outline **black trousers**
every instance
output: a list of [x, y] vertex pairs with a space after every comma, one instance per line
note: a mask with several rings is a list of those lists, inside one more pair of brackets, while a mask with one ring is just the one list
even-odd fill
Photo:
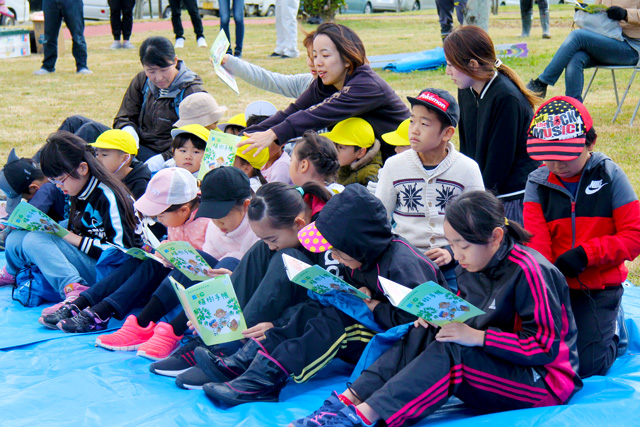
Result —
[[190, 16], [196, 36], [196, 38], [204, 37], [204, 33], [202, 21], [198, 9], [197, 0], [169, 0], [169, 4], [171, 9], [171, 19], [174, 32], [176, 39], [185, 37], [181, 19], [181, 11], [183, 5], [186, 8]]
[[364, 349], [375, 333], [332, 306], [326, 307], [315, 301], [300, 305], [286, 326], [269, 329], [266, 333], [266, 338], [260, 342], [268, 352], [283, 366], [296, 382], [306, 382], [336, 357], [354, 364], [358, 361]]
[[231, 278], [248, 327], [252, 327], [261, 322], [273, 322], [284, 317], [288, 318], [292, 313], [292, 307], [301, 302], [308, 300], [307, 289], [293, 283], [289, 280], [285, 270], [282, 255], [284, 253], [310, 264], [315, 264], [306, 255], [299, 250], [292, 248], [284, 249], [277, 252], [271, 251], [266, 243], [259, 241], [250, 248], [240, 261]]
[[617, 353], [618, 338], [615, 334], [616, 320], [623, 293], [623, 286], [616, 286], [598, 290], [585, 291], [570, 289], [570, 295], [571, 303], [578, 332], [577, 343], [579, 359], [579, 374], [581, 378], [587, 378], [594, 375], [604, 375], [615, 361]]
[[114, 40], [119, 41], [122, 34], [123, 41], [129, 40], [132, 33], [133, 21], [133, 11], [135, 4], [135, 0], [109, 0], [108, 2], [110, 9], [110, 23]]
[[467, 347], [450, 343], [440, 343], [434, 340], [434, 332], [421, 328], [414, 328], [360, 375], [351, 386], [351, 391], [368, 404], [384, 419], [389, 427], [413, 424], [433, 413], [445, 403], [451, 395], [455, 395], [466, 403], [484, 412], [493, 412], [561, 404], [557, 397], [549, 392], [542, 377], [530, 367], [520, 366], [489, 355], [480, 347]]
[[74, 115], [66, 118], [61, 125], [58, 130], [62, 130], [70, 132], [81, 138], [88, 143], [94, 143], [100, 134], [110, 129], [108, 126], [80, 115]]

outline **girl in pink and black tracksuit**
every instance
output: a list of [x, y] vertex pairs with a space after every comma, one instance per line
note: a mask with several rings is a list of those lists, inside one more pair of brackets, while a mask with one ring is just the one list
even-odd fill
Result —
[[311, 426], [313, 419], [321, 419], [325, 425], [358, 426], [372, 425], [382, 418], [390, 427], [413, 424], [433, 413], [453, 395], [484, 412], [491, 412], [565, 404], [583, 385], [577, 374], [576, 326], [570, 306], [568, 289], [563, 274], [537, 252], [520, 244], [530, 237], [521, 226], [504, 219], [504, 208], [494, 196], [485, 192], [468, 192], [447, 206], [444, 227], [445, 234], [459, 263], [457, 274], [460, 296], [486, 312], [463, 323], [451, 323], [437, 330], [419, 318], [414, 328], [361, 374], [347, 390], [339, 395], [335, 393], [311, 416], [293, 423], [299, 426]]

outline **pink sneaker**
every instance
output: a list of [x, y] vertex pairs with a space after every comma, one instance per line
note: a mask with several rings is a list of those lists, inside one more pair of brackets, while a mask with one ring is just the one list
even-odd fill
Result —
[[153, 360], [161, 360], [170, 356], [173, 351], [177, 349], [183, 336], [176, 336], [171, 325], [164, 322], [159, 322], [156, 326], [153, 335], [149, 340], [139, 347], [137, 355]]
[[95, 345], [109, 350], [120, 351], [131, 351], [135, 350], [152, 337], [156, 326], [155, 322], [151, 322], [147, 327], [143, 328], [138, 325], [137, 318], [133, 315], [129, 315], [122, 327], [117, 331], [111, 334], [100, 335], [96, 339]]
[[76, 283], [72, 283], [64, 287], [65, 299], [61, 302], [52, 306], [46, 308], [42, 311], [41, 316], [42, 317], [46, 316], [53, 313], [62, 307], [65, 303], [69, 303], [75, 300], [81, 293], [89, 288], [89, 287]]
[[12, 285], [14, 284], [16, 280], [15, 276], [12, 275], [8, 273], [5, 265], [0, 271], [0, 286], [5, 286]]

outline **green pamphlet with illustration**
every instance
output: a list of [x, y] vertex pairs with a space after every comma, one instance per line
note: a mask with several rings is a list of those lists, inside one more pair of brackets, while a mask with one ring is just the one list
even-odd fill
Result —
[[210, 132], [209, 139], [206, 146], [204, 155], [198, 175], [199, 180], [203, 179], [207, 172], [213, 169], [223, 166], [233, 166], [237, 150], [236, 144], [241, 141], [241, 137], [213, 130]]
[[49, 234], [53, 234], [62, 238], [70, 233], [47, 215], [35, 207], [25, 201], [21, 201], [15, 208], [6, 222], [13, 226], [30, 231], [42, 231]]
[[210, 51], [210, 60], [214, 67], [214, 69], [219, 78], [226, 84], [239, 96], [239, 91], [235, 77], [224, 68], [221, 63], [224, 56], [230, 46], [230, 42], [227, 38], [225, 32], [221, 30], [213, 44]]
[[470, 303], [437, 284], [431, 281], [422, 284], [413, 289], [409, 288], [378, 275], [380, 284], [391, 304], [410, 313], [439, 326], [443, 326], [452, 322], [463, 322], [474, 317], [485, 313]]
[[211, 268], [201, 255], [187, 242], [177, 241], [173, 242], [166, 242], [159, 245], [156, 249], [157, 252], [185, 275], [189, 279], [195, 281], [204, 281], [210, 278], [203, 272]]
[[185, 289], [182, 285], [171, 277], [169, 278], [185, 312], [198, 334], [207, 346], [243, 339], [242, 331], [246, 330], [246, 324], [230, 279], [229, 275], [222, 275], [215, 278], [204, 281]]
[[345, 292], [363, 299], [371, 298], [340, 278], [334, 275], [317, 265], [312, 266], [302, 261], [283, 253], [283, 260], [288, 277], [293, 282], [319, 294], [324, 294], [331, 291]]

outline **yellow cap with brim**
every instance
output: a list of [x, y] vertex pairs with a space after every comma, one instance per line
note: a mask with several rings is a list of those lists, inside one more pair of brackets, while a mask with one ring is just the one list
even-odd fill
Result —
[[191, 125], [186, 125], [176, 129], [172, 129], [171, 134], [172, 138], [174, 138], [178, 135], [185, 133], [187, 133], [195, 136], [202, 140], [206, 143], [208, 142], [209, 136], [210, 131], [202, 125], [194, 124], [189, 124]]
[[375, 135], [372, 127], [365, 119], [353, 117], [337, 123], [331, 131], [321, 135], [328, 138], [335, 143], [343, 145], [354, 146], [365, 148], [371, 147], [375, 142]]
[[230, 125], [237, 126], [244, 128], [247, 126], [246, 121], [245, 115], [243, 112], [232, 117], [228, 122], [220, 124], [218, 124], [218, 128], [223, 132], [225, 131], [226, 127]]
[[[237, 149], [236, 156], [241, 158], [245, 160], [253, 167], [258, 170], [262, 169], [269, 159], [269, 149], [263, 149], [255, 158], [254, 155], [258, 148], [251, 149], [248, 153], [244, 154], [242, 152], [247, 146], [242, 146]], [[247, 137], [242, 137], [241, 142], [249, 138]]]
[[134, 137], [129, 132], [119, 129], [115, 129], [111, 130], [107, 130], [100, 135], [94, 143], [88, 144], [95, 148], [119, 150], [131, 155], [136, 155], [138, 151], [137, 145]]
[[391, 145], [398, 146], [409, 146], [410, 142], [408, 137], [408, 133], [409, 129], [410, 119], [407, 119], [402, 122], [395, 131], [389, 132], [382, 135], [382, 139], [387, 143]]

